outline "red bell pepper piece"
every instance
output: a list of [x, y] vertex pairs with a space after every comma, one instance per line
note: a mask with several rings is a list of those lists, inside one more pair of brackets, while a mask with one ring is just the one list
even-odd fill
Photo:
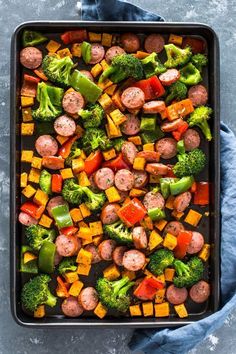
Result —
[[149, 100], [157, 98], [161, 96], [165, 93], [165, 90], [157, 76], [154, 76], [148, 79], [141, 80], [133, 84], [132, 86], [138, 87], [143, 91], [145, 96], [145, 100]]
[[195, 193], [197, 189], [197, 184], [198, 183], [194, 182], [191, 187], [190, 190], [191, 193]]
[[183, 40], [182, 47], [185, 48], [186, 46], [190, 46], [192, 50], [193, 54], [202, 53], [205, 51], [205, 46], [206, 46], [204, 41], [200, 39], [191, 37], [185, 37]]
[[194, 204], [199, 205], [208, 205], [209, 203], [209, 183], [207, 182], [196, 182], [196, 190], [194, 194]]
[[67, 283], [64, 282], [60, 276], [57, 276], [57, 282], [58, 284], [56, 289], [56, 293], [58, 297], [64, 297], [66, 298], [70, 296], [69, 291], [68, 293]]
[[153, 76], [148, 79], [151, 86], [153, 92], [155, 96], [155, 98], [157, 98], [161, 96], [165, 93], [165, 90], [163, 86], [157, 76]]
[[21, 90], [21, 95], [31, 97], [36, 97], [37, 91], [37, 86], [40, 81], [40, 79], [36, 77], [26, 74], [24, 74], [23, 83]]
[[60, 193], [62, 190], [62, 186], [63, 180], [61, 175], [57, 174], [53, 174], [52, 177], [51, 188], [53, 193]]
[[115, 159], [108, 161], [104, 163], [103, 162], [103, 167], [108, 167], [112, 169], [115, 172], [121, 169], [130, 169], [130, 168], [127, 164], [123, 159], [121, 152]]
[[132, 200], [119, 209], [117, 213], [121, 220], [129, 227], [130, 227], [139, 222], [143, 219], [147, 212], [147, 211], [139, 199], [135, 198], [132, 199]]
[[69, 139], [63, 144], [62, 145], [59, 150], [58, 153], [58, 155], [65, 159], [66, 158], [69, 156], [71, 149], [71, 148], [73, 144], [78, 138], [78, 136], [74, 136]]
[[70, 227], [65, 227], [61, 229], [60, 228], [60, 233], [67, 236], [74, 235], [78, 230], [78, 228], [73, 226], [68, 226]]
[[100, 150], [98, 150], [96, 151], [91, 153], [85, 160], [84, 171], [89, 175], [90, 175], [97, 170], [100, 166], [102, 162], [103, 158], [102, 154]]
[[34, 218], [38, 220], [41, 216], [43, 213], [45, 208], [44, 206], [40, 206], [33, 202], [29, 201], [28, 201], [21, 205], [21, 206], [20, 210], [26, 213]]
[[190, 231], [180, 231], [180, 232], [177, 237], [177, 245], [174, 250], [174, 254], [176, 258], [181, 259], [186, 255], [187, 249], [191, 241], [192, 237], [192, 232]]
[[63, 43], [67, 45], [68, 44], [78, 42], [83, 42], [87, 37], [87, 31], [84, 29], [78, 29], [80, 30], [68, 31], [66, 32], [61, 35], [61, 39], [63, 42]]
[[168, 167], [168, 171], [166, 175], [166, 177], [175, 178], [176, 178], [175, 173], [174, 175], [173, 169], [174, 165], [172, 165], [168, 164], [167, 167]]
[[154, 297], [157, 291], [157, 289], [162, 289], [164, 286], [165, 285], [161, 282], [160, 282], [153, 278], [145, 278], [138, 286], [135, 290], [134, 293], [134, 295], [141, 299], [146, 300], [153, 300]]
[[188, 129], [189, 125], [186, 121], [182, 120], [181, 124], [179, 126], [176, 130], [172, 132], [173, 137], [178, 141], [181, 140], [182, 137], [186, 130]]

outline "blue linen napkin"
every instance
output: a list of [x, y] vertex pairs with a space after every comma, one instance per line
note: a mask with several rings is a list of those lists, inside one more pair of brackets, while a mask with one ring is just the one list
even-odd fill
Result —
[[[141, 350], [145, 353], [150, 354], [183, 354], [190, 350], [206, 337], [220, 327], [226, 318], [236, 305], [236, 296], [235, 292], [236, 288], [236, 231], [236, 220], [234, 215], [236, 195], [236, 139], [234, 133], [223, 123], [221, 123], [221, 224], [221, 283], [222, 307], [219, 311], [212, 315], [195, 323], [174, 329], [158, 329], [136, 330], [129, 344], [132, 350]], [[82, 18], [85, 20], [115, 20], [120, 21], [125, 20], [136, 21], [164, 21], [162, 17], [145, 11], [131, 4], [117, 0], [82, 0]]]

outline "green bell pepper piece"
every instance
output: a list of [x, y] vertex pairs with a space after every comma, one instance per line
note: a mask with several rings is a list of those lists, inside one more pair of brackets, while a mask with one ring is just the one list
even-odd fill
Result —
[[141, 134], [142, 143], [145, 144], [149, 143], [153, 143], [157, 140], [161, 139], [164, 135], [164, 134], [161, 130], [159, 126], [158, 125], [154, 131], [146, 131], [142, 133]]
[[156, 116], [150, 116], [152, 115], [146, 116], [145, 115], [141, 117], [141, 121], [140, 130], [143, 131], [155, 131], [156, 127]]
[[52, 242], [48, 241], [45, 241], [40, 249], [39, 254], [38, 262], [39, 268], [39, 270], [45, 273], [51, 274], [54, 270], [54, 262], [56, 249], [56, 245]]
[[160, 208], [153, 208], [148, 210], [148, 215], [151, 219], [153, 221], [157, 221], [165, 218], [166, 215], [165, 214], [164, 210], [163, 210]]
[[23, 47], [33, 46], [41, 44], [48, 40], [48, 38], [44, 36], [39, 32], [34, 31], [24, 30], [22, 38], [22, 41]]
[[67, 204], [62, 204], [64, 205], [59, 205], [52, 208], [51, 212], [56, 223], [59, 229], [70, 226], [73, 226], [73, 222], [69, 212], [69, 208]]
[[35, 259], [26, 263], [24, 263], [24, 255], [26, 252], [30, 252], [34, 253], [31, 247], [23, 245], [21, 248], [21, 260], [20, 271], [23, 273], [28, 273], [37, 274], [38, 272], [38, 268], [37, 259]]
[[184, 140], [181, 140], [177, 142], [177, 152], [182, 155], [183, 154], [185, 154], [185, 151]]
[[74, 89], [78, 91], [85, 97], [88, 102], [95, 103], [101, 94], [102, 93], [102, 89], [100, 88], [94, 83], [84, 75], [77, 70], [74, 70], [73, 74], [70, 77], [70, 84]]
[[178, 181], [178, 178], [175, 178], [167, 177], [165, 178], [161, 178], [160, 181], [160, 187], [162, 195], [165, 198], [163, 199], [167, 199], [169, 197], [170, 193], [170, 184], [175, 182]]
[[81, 46], [81, 51], [82, 57], [86, 64], [88, 64], [90, 62], [91, 58], [91, 44], [85, 41], [84, 40]]
[[40, 174], [39, 183], [39, 187], [40, 185], [41, 190], [47, 194], [51, 194], [51, 181], [52, 177], [50, 173], [46, 170], [42, 170]]
[[194, 177], [192, 176], [185, 176], [187, 177], [183, 177], [177, 181], [170, 184], [170, 189], [171, 195], [177, 195], [186, 191], [191, 187], [194, 182]]

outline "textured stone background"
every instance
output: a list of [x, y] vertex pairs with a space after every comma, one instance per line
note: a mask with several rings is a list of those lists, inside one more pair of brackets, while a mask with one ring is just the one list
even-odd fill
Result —
[[[1, 271], [0, 282], [0, 354], [55, 353], [75, 353], [86, 354], [90, 353], [99, 354], [126, 354], [131, 352], [126, 347], [133, 330], [118, 329], [112, 330], [105, 329], [78, 330], [53, 330], [25, 329], [16, 325], [10, 315], [9, 302], [9, 230], [8, 226], [9, 214], [8, 202], [9, 198], [9, 91], [9, 60], [10, 38], [14, 28], [23, 21], [36, 20], [76, 20], [78, 17], [75, 11], [76, 0], [0, 0], [0, 49], [1, 54], [0, 65], [0, 193], [0, 267]], [[169, 21], [205, 22], [212, 26], [219, 36], [221, 48], [221, 82], [222, 120], [228, 123], [231, 128], [236, 132], [235, 116], [236, 104], [235, 96], [236, 78], [235, 64], [236, 52], [236, 0], [167, 0], [163, 1], [151, 0], [131, 0], [132, 3], [143, 6], [148, 10], [160, 13]], [[222, 325], [221, 329], [209, 337], [195, 349], [190, 354], [196, 353], [207, 354], [211, 352], [232, 354], [236, 353], [236, 339], [235, 335], [236, 313], [233, 313]]]

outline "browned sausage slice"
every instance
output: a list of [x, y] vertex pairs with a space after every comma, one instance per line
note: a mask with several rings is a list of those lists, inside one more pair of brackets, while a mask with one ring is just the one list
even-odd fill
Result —
[[182, 125], [183, 121], [181, 118], [179, 118], [171, 122], [166, 122], [161, 125], [161, 130], [164, 132], [171, 132], [177, 129]]
[[84, 249], [92, 254], [92, 264], [94, 264], [98, 263], [102, 260], [98, 251], [98, 248], [93, 244], [89, 244], [84, 247]]
[[168, 166], [165, 165], [160, 163], [149, 163], [150, 164], [147, 164], [145, 169], [147, 169], [145, 170], [151, 174], [156, 175], [166, 175], [168, 172]]
[[190, 297], [194, 302], [198, 303], [202, 303], [206, 301], [210, 295], [210, 285], [205, 281], [202, 280], [192, 286], [189, 293]]
[[18, 218], [19, 222], [22, 224], [26, 226], [29, 226], [38, 224], [38, 220], [37, 220], [31, 216], [24, 212], [20, 212]]
[[96, 307], [99, 301], [97, 291], [92, 287], [87, 287], [82, 290], [79, 295], [79, 302], [83, 308], [84, 310], [89, 311], [94, 310]]
[[148, 162], [158, 162], [160, 158], [160, 153], [155, 151], [140, 151], [139, 153], [138, 151], [137, 157], [141, 157], [146, 158], [144, 159]]
[[57, 142], [52, 136], [48, 135], [42, 135], [36, 140], [35, 145], [36, 150], [40, 156], [44, 157], [45, 156], [55, 156], [58, 150], [58, 146]]
[[155, 193], [151, 191], [151, 192], [146, 193], [145, 197], [144, 195], [143, 203], [146, 209], [149, 210], [149, 209], [158, 208], [163, 209], [165, 205], [165, 201], [163, 197], [160, 192]]
[[194, 149], [199, 147], [200, 143], [200, 136], [198, 132], [196, 130], [192, 129], [187, 129], [185, 133], [183, 135], [184, 144], [186, 151], [191, 151]]
[[175, 82], [180, 78], [180, 71], [176, 69], [168, 69], [167, 71], [159, 76], [159, 79], [164, 86], [169, 86]]
[[113, 46], [111, 47], [107, 50], [105, 55], [105, 59], [108, 64], [111, 64], [112, 59], [118, 55], [120, 55], [125, 54], [125, 53], [124, 49], [119, 46]]
[[208, 99], [208, 93], [206, 88], [202, 85], [195, 85], [190, 88], [188, 92], [188, 97], [192, 102], [193, 106], [197, 107], [198, 106], [204, 105], [207, 103]]
[[135, 110], [139, 109], [143, 106], [145, 102], [145, 98], [144, 93], [140, 88], [136, 87], [130, 87], [126, 89], [125, 89], [122, 94], [121, 96], [121, 100], [124, 106], [128, 109]]
[[123, 266], [128, 270], [133, 271], [137, 271], [141, 269], [142, 269], [145, 264], [146, 261], [145, 256], [143, 253], [137, 250], [130, 250], [126, 252], [125, 251], [123, 258]]
[[74, 120], [68, 116], [66, 115], [62, 115], [55, 120], [54, 124], [54, 128], [57, 134], [67, 137], [74, 135], [74, 134], [76, 130], [76, 125]]
[[125, 169], [118, 170], [115, 176], [115, 184], [118, 189], [122, 191], [127, 191], [133, 188], [134, 184], [134, 175], [129, 170]]
[[86, 70], [80, 70], [80, 74], [81, 73], [87, 77], [87, 78], [93, 82], [94, 82], [94, 78], [90, 71]]
[[125, 33], [121, 35], [121, 43], [125, 51], [125, 52], [129, 53], [133, 53], [139, 50], [140, 46], [140, 42], [139, 38], [136, 34], [132, 33]]
[[127, 247], [125, 246], [118, 246], [118, 248], [117, 246], [113, 252], [112, 256], [113, 260], [116, 265], [121, 266], [123, 265], [123, 258], [124, 254], [127, 250]]
[[78, 114], [79, 110], [84, 108], [85, 102], [84, 98], [83, 97], [79, 92], [73, 91], [71, 92], [67, 92], [64, 96], [62, 102], [63, 109], [69, 114], [73, 115]]
[[171, 138], [163, 138], [158, 141], [157, 142], [155, 146], [156, 150], [158, 151], [162, 159], [170, 159], [174, 157], [176, 155], [177, 151], [177, 143], [175, 139]]
[[152, 101], [146, 102], [143, 106], [143, 112], [149, 114], [154, 114], [159, 113], [165, 110], [166, 108], [165, 102], [163, 101], [154, 100]]
[[189, 205], [191, 201], [192, 196], [190, 192], [189, 191], [185, 191], [187, 192], [184, 192], [175, 197], [173, 204], [174, 209], [178, 212], [184, 212]]
[[121, 148], [122, 155], [125, 162], [129, 164], [129, 165], [133, 165], [135, 159], [137, 155], [138, 151], [135, 145], [131, 142], [125, 141], [127, 142], [124, 142]]
[[159, 53], [163, 50], [165, 43], [165, 41], [163, 37], [159, 34], [149, 34], [145, 40], [144, 45], [145, 50], [149, 53], [150, 53], [154, 52]]
[[78, 317], [82, 314], [84, 310], [82, 306], [79, 303], [77, 298], [71, 296], [67, 298], [62, 302], [61, 308], [64, 315], [70, 317]]
[[194, 231], [192, 233], [192, 238], [190, 243], [187, 249], [187, 253], [191, 254], [195, 254], [199, 252], [202, 248], [204, 244], [204, 238], [202, 234], [198, 232]]
[[166, 297], [169, 302], [174, 305], [178, 305], [184, 303], [186, 300], [188, 296], [188, 292], [186, 288], [179, 288], [175, 287], [172, 283], [167, 289], [166, 293]]
[[47, 211], [49, 215], [49, 216], [53, 217], [51, 211], [55, 206], [64, 205], [66, 204], [67, 206], [67, 202], [64, 200], [62, 196], [58, 196], [51, 198], [48, 203], [47, 206]]
[[111, 224], [117, 221], [119, 218], [117, 214], [117, 212], [120, 208], [119, 204], [109, 204], [104, 207], [103, 208], [101, 214], [101, 220], [103, 224]]
[[95, 173], [94, 180], [98, 188], [102, 190], [105, 190], [113, 186], [114, 182], [114, 172], [109, 168], [105, 167], [100, 169]]
[[148, 244], [147, 235], [145, 230], [144, 227], [140, 226], [136, 226], [138, 227], [134, 227], [132, 231], [132, 235], [135, 248], [138, 249], [146, 249]]
[[116, 246], [116, 242], [113, 240], [109, 239], [101, 242], [98, 247], [99, 252], [102, 259], [108, 261], [112, 260], [112, 254]]
[[140, 121], [137, 116], [136, 116], [133, 114], [126, 114], [127, 120], [121, 125], [121, 129], [123, 133], [129, 136], [132, 136], [138, 134], [140, 130]]
[[63, 169], [64, 167], [64, 161], [65, 161], [62, 157], [52, 156], [44, 156], [42, 160], [42, 165], [47, 168], [50, 169], [54, 170]]
[[172, 234], [172, 235], [177, 237], [180, 232], [184, 230], [184, 226], [180, 222], [176, 221], [172, 221], [168, 223], [167, 224], [164, 229], [163, 234], [164, 235], [166, 235], [168, 233]]
[[105, 49], [104, 48], [101, 44], [97, 43], [95, 43], [91, 45], [91, 59], [89, 63], [90, 64], [96, 64], [100, 62], [104, 57], [105, 53]]
[[133, 170], [132, 172], [134, 176], [134, 188], [143, 188], [148, 182], [148, 175], [146, 171]]
[[58, 254], [64, 257], [68, 257], [76, 255], [81, 247], [81, 243], [80, 239], [76, 236], [70, 235], [64, 235], [62, 234], [57, 237], [55, 242], [57, 249]]
[[41, 65], [42, 61], [42, 53], [38, 48], [32, 47], [27, 47], [23, 49], [22, 49], [20, 53], [20, 61], [23, 66], [29, 69], [35, 69], [39, 67]]

